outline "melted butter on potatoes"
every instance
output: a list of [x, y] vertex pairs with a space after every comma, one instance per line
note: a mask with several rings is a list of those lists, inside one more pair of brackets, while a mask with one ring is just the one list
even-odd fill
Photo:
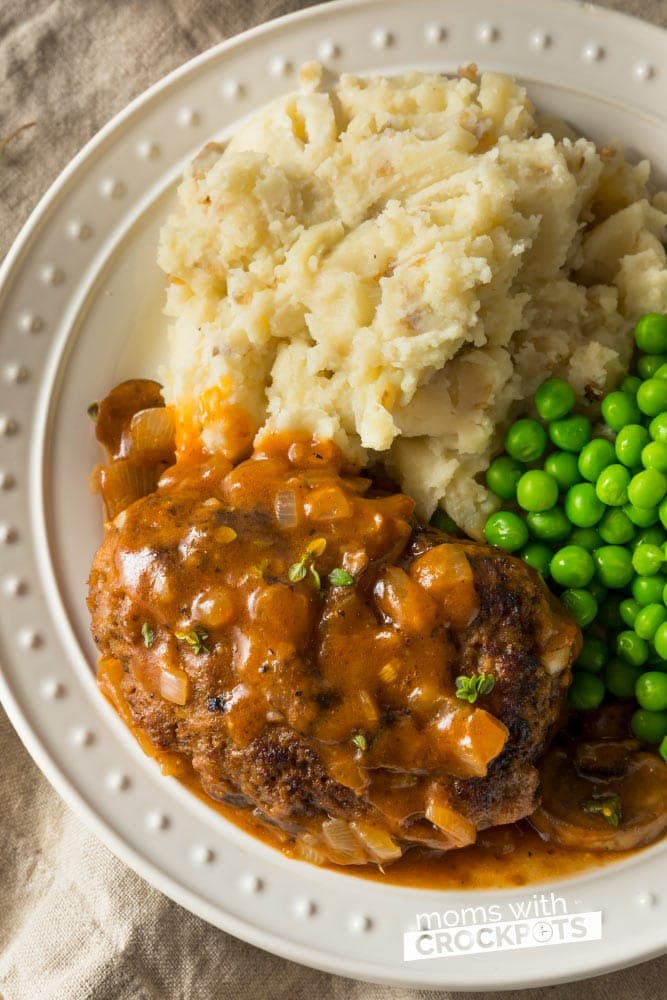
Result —
[[539, 121], [523, 88], [504, 75], [467, 73], [458, 78], [412, 73], [395, 78], [346, 76], [323, 88], [317, 66], [303, 75], [304, 91], [281, 98], [245, 123], [225, 148], [210, 146], [194, 161], [179, 188], [178, 207], [163, 230], [158, 261], [170, 277], [166, 312], [172, 318], [170, 363], [163, 376], [169, 401], [177, 404], [183, 449], [199, 442], [235, 460], [248, 450], [253, 434], [267, 430], [304, 430], [335, 441], [350, 459], [363, 463], [383, 461], [427, 518], [439, 501], [469, 533], [477, 535], [493, 503], [476, 478], [487, 466], [500, 434], [518, 407], [551, 372], [565, 376], [581, 395], [586, 385], [601, 389], [620, 374], [630, 348], [629, 328], [641, 312], [667, 310], [667, 273], [664, 248], [667, 198], [647, 196], [648, 164], [630, 165], [620, 152], [576, 137], [561, 121]]

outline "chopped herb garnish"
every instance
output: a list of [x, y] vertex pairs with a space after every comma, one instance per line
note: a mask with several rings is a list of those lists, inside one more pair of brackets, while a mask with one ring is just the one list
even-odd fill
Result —
[[611, 827], [618, 827], [622, 817], [622, 807], [620, 797], [616, 794], [594, 793], [592, 798], [583, 802], [581, 808], [585, 813], [601, 815]]
[[326, 539], [320, 537], [315, 539], [308, 544], [304, 554], [300, 560], [289, 566], [288, 573], [288, 579], [292, 582], [299, 582], [305, 579], [308, 573], [312, 576], [316, 589], [321, 589], [321, 578], [314, 566], [314, 559], [318, 556], [322, 555], [326, 548]]
[[351, 737], [351, 742], [360, 750], [365, 751], [367, 748], [367, 741], [365, 735], [362, 733], [357, 733]]
[[141, 634], [146, 648], [150, 648], [153, 646], [155, 639], [155, 632], [151, 626], [146, 622], [143, 622], [141, 629]]
[[291, 582], [298, 582], [304, 579], [307, 575], [307, 571], [305, 563], [301, 561], [302, 562], [297, 562], [291, 565], [288, 570], [288, 577]]
[[493, 690], [495, 683], [495, 678], [490, 674], [483, 674], [469, 676], [463, 675], [457, 677], [455, 682], [456, 688], [456, 697], [472, 704], [476, 702], [478, 697], [489, 693]]
[[344, 569], [339, 567], [334, 569], [329, 575], [328, 579], [332, 586], [339, 586], [343, 587], [352, 586], [354, 582], [352, 575]]
[[203, 629], [199, 628], [195, 628], [186, 632], [174, 632], [175, 637], [180, 640], [185, 642], [193, 648], [194, 652], [198, 655], [204, 652], [211, 652], [205, 644], [206, 639], [208, 639], [208, 633]]
[[99, 413], [99, 404], [96, 400], [87, 407], [87, 414], [93, 421], [97, 421]]
[[207, 707], [208, 711], [213, 712], [224, 711], [226, 706], [225, 696], [219, 695], [207, 698]]

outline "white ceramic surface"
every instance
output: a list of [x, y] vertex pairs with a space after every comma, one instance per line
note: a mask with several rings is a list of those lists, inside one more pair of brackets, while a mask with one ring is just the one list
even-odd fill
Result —
[[602, 939], [583, 943], [404, 963], [401, 938], [420, 912], [501, 903], [534, 893], [446, 893], [393, 888], [294, 862], [240, 832], [169, 779], [163, 778], [96, 691], [84, 585], [102, 524], [97, 501], [87, 493], [87, 476], [98, 455], [84, 410], [119, 378], [153, 373], [160, 356], [162, 278], [155, 264], [155, 241], [184, 161], [207, 139], [220, 136], [248, 112], [294, 86], [298, 66], [315, 57], [333, 71], [393, 71], [406, 67], [451, 71], [468, 60], [521, 77], [538, 105], [570, 119], [582, 132], [600, 140], [622, 137], [631, 149], [651, 157], [662, 180], [667, 179], [667, 108], [666, 35], [657, 29], [592, 6], [554, 0], [342, 0], [265, 25], [203, 54], [150, 90], [113, 121], [75, 159], [42, 200], [7, 259], [0, 276], [0, 602], [0, 696], [29, 751], [61, 794], [110, 848], [159, 889], [205, 919], [253, 943], [300, 962], [355, 977], [422, 986], [488, 990], [557, 982], [609, 970], [661, 953], [667, 941], [667, 845], [657, 846], [626, 863], [554, 886], [571, 911], [602, 911]]

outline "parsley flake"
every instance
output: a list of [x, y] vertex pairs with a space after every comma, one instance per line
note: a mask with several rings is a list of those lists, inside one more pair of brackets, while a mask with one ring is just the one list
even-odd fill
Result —
[[456, 688], [456, 697], [471, 704], [475, 703], [480, 695], [484, 695], [489, 693], [493, 690], [495, 683], [495, 678], [490, 674], [482, 674], [476, 675], [462, 675], [456, 678], [455, 684]]
[[203, 652], [209, 653], [210, 651], [204, 642], [208, 639], [208, 634], [203, 628], [195, 628], [186, 632], [174, 632], [175, 637], [191, 646], [197, 656]]
[[583, 802], [581, 807], [584, 812], [591, 814], [596, 814], [602, 816], [611, 827], [618, 827], [622, 817], [622, 809], [620, 797], [616, 794], [594, 793], [592, 798]]
[[331, 585], [343, 587], [352, 586], [354, 582], [352, 575], [343, 568], [337, 567], [330, 573], [328, 578]]
[[301, 559], [288, 567], [288, 578], [291, 583], [299, 582], [305, 579], [309, 572], [317, 590], [321, 590], [321, 578], [314, 565], [314, 559], [318, 556], [322, 555], [326, 547], [326, 539], [320, 537], [313, 540], [308, 544], [304, 553]]
[[355, 733], [351, 738], [351, 742], [360, 750], [365, 751], [367, 748], [367, 739], [363, 733]]
[[298, 582], [306, 578], [307, 572], [305, 562], [301, 561], [291, 565], [288, 570], [288, 579], [292, 582]]
[[151, 648], [155, 641], [155, 631], [147, 622], [143, 622], [141, 629], [141, 634], [146, 648]]

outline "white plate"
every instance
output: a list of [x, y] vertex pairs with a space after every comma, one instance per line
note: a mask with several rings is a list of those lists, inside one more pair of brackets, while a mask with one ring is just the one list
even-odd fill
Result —
[[663, 952], [667, 933], [667, 843], [624, 863], [553, 887], [571, 912], [602, 911], [602, 938], [597, 941], [404, 962], [402, 937], [422, 911], [453, 911], [470, 904], [503, 907], [534, 892], [442, 893], [383, 886], [291, 861], [237, 830], [170, 779], [164, 779], [96, 691], [84, 585], [102, 525], [97, 500], [88, 495], [86, 478], [98, 455], [85, 414], [86, 406], [120, 378], [153, 373], [158, 358], [162, 278], [154, 262], [156, 237], [184, 162], [206, 139], [223, 134], [237, 119], [294, 85], [296, 67], [315, 56], [335, 71], [394, 71], [403, 66], [452, 71], [467, 60], [521, 77], [540, 106], [570, 119], [586, 134], [602, 140], [619, 137], [652, 160], [665, 180], [667, 108], [666, 35], [654, 27], [594, 8], [551, 0], [382, 0], [353, 0], [311, 9], [264, 26], [204, 53], [151, 89], [114, 120], [82, 151], [42, 200], [5, 262], [0, 281], [0, 376], [2, 388], [0, 427], [0, 656], [4, 664], [0, 685], [3, 703], [30, 752], [60, 793], [110, 848], [160, 890], [220, 928], [288, 958], [342, 974], [397, 984], [487, 990], [551, 983], [607, 971]]

